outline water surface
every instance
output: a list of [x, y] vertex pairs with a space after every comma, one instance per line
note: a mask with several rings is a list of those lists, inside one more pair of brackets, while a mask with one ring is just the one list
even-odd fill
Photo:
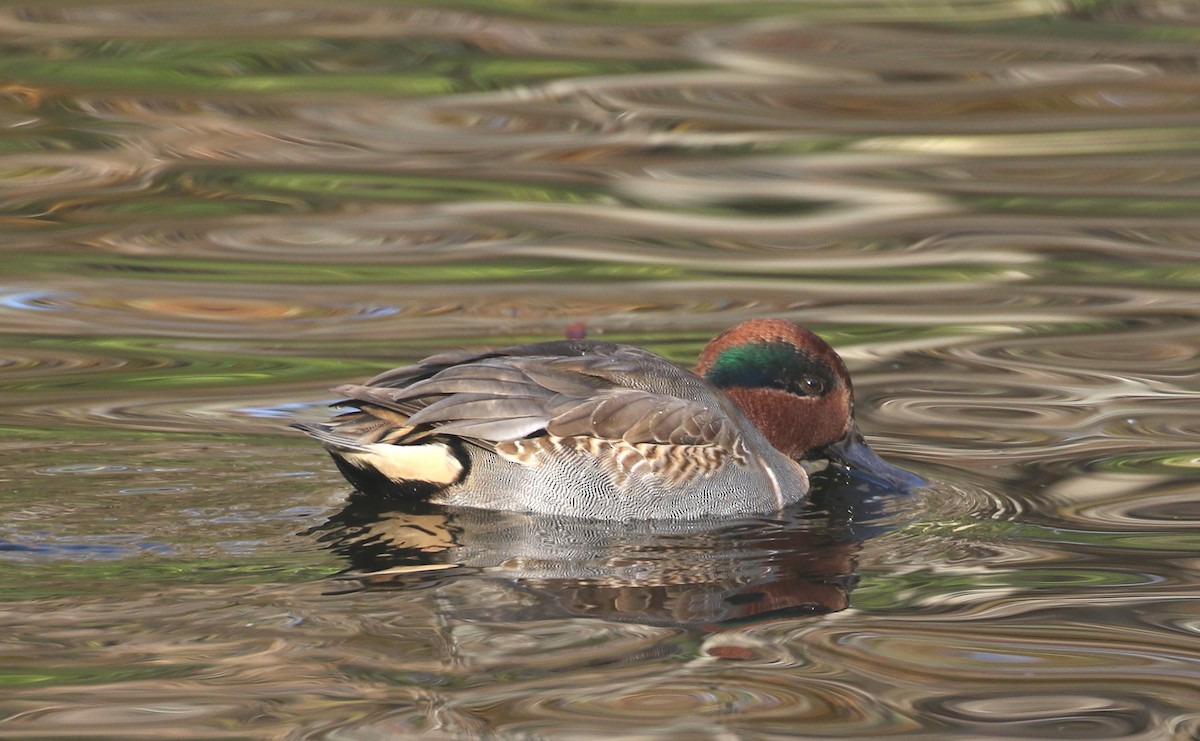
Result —
[[[445, 4], [286, 2], [0, 4], [0, 227], [6, 259], [0, 281], [0, 737], [9, 738], [690, 738], [1193, 738], [1200, 735], [1200, 496], [1200, 260], [1200, 51], [1200, 9], [1188, 2], [512, 3], [479, 1]], [[830, 471], [812, 508], [737, 521], [630, 527], [464, 511], [346, 507], [347, 487], [327, 458], [286, 424], [323, 417], [332, 387], [438, 351], [555, 338], [580, 321], [592, 337], [633, 342], [685, 363], [720, 329], [755, 316], [785, 316], [814, 328], [839, 348], [854, 373], [859, 422], [877, 451], [928, 478], [929, 488], [903, 497]]]

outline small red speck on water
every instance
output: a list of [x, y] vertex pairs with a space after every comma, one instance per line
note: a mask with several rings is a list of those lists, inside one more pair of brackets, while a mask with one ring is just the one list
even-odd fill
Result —
[[740, 646], [726, 645], [709, 647], [707, 653], [711, 656], [718, 658], [745, 660], [753, 658], [754, 652], [749, 648]]

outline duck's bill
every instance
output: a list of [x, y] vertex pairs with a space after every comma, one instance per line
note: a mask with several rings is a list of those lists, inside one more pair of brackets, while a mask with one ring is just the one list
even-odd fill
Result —
[[913, 473], [888, 463], [878, 456], [868, 445], [856, 425], [852, 425], [846, 436], [826, 447], [823, 451], [829, 460], [843, 465], [858, 473], [875, 479], [887, 488], [907, 490], [926, 485], [925, 480]]

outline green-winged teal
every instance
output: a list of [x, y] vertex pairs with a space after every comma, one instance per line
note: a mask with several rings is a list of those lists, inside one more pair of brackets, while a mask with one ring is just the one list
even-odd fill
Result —
[[366, 496], [424, 499], [441, 504], [609, 519], [682, 519], [772, 512], [804, 498], [810, 488], [804, 462], [831, 458], [907, 487], [921, 480], [880, 460], [864, 442], [853, 419], [853, 393], [847, 369], [838, 354], [817, 335], [789, 321], [766, 319], [748, 321], [724, 331], [702, 350], [694, 374], [644, 349], [602, 341], [568, 340], [522, 345], [481, 353], [445, 353], [376, 376], [363, 385], [343, 385], [333, 390], [347, 397], [335, 405], [355, 408], [324, 424], [296, 425], [322, 443], [349, 481]]

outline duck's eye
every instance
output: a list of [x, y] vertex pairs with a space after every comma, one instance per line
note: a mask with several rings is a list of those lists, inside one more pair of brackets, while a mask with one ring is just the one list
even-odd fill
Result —
[[799, 379], [799, 388], [804, 395], [817, 396], [824, 392], [825, 386], [822, 379], [813, 375], [805, 375]]

